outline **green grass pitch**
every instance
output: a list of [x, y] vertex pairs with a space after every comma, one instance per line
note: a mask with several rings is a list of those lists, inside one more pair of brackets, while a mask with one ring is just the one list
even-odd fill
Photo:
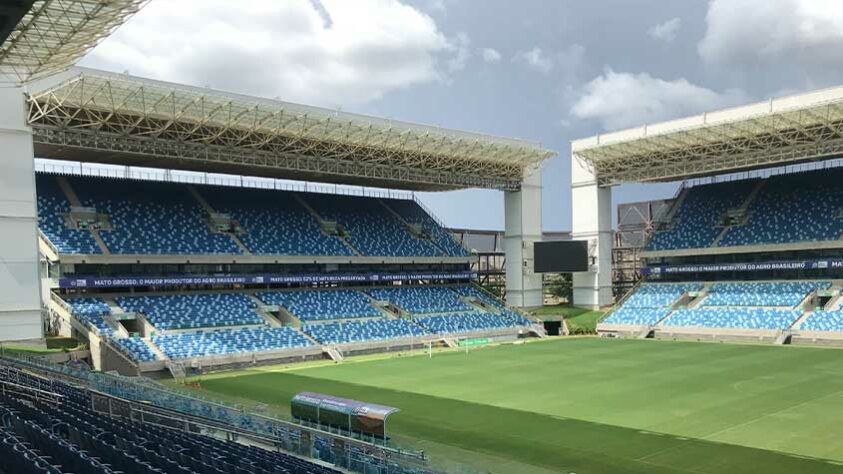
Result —
[[271, 367], [203, 377], [201, 390], [263, 403], [283, 414], [293, 393], [310, 390], [397, 406], [403, 411], [392, 418], [390, 429], [398, 440], [422, 446], [442, 462], [452, 459], [489, 472], [546, 473], [818, 473], [843, 472], [843, 350], [780, 346], [762, 346], [682, 342], [575, 338], [477, 349], [469, 353], [445, 352], [428, 356], [396, 357], [308, 367]]

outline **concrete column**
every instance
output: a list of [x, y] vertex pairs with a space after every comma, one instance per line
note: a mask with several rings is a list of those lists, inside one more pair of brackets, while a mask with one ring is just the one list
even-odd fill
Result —
[[538, 168], [525, 173], [520, 192], [505, 192], [505, 223], [504, 250], [506, 257], [505, 269], [506, 275], [506, 299], [508, 304], [519, 307], [535, 307], [543, 305], [542, 275], [533, 272], [533, 243], [542, 239], [541, 196], [542, 187], [541, 180], [541, 169]]
[[0, 166], [3, 170], [0, 174], [0, 341], [43, 339], [43, 327], [41, 317], [36, 200], [32, 133], [26, 122], [27, 111], [23, 91], [18, 88], [0, 88]]
[[599, 187], [597, 179], [591, 170], [573, 154], [571, 162], [572, 166], [572, 239], [577, 240], [585, 240], [589, 242], [590, 271], [573, 273], [573, 301], [575, 305], [592, 308], [604, 307], [613, 304], [612, 285], [612, 268], [611, 256], [613, 232], [611, 214], [611, 187]]

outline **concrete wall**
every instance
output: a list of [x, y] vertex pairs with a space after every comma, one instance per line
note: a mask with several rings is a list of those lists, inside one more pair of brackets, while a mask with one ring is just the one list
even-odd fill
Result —
[[613, 234], [611, 212], [611, 188], [598, 186], [596, 177], [590, 169], [574, 155], [571, 160], [572, 166], [572, 239], [577, 240], [585, 240], [589, 242], [589, 255], [592, 259], [590, 271], [573, 274], [573, 301], [575, 305], [593, 308], [603, 307], [613, 303], [612, 287], [612, 268], [611, 255]]
[[26, 124], [26, 106], [22, 90], [17, 88], [0, 88], [0, 166], [3, 170], [0, 174], [0, 341], [39, 339], [43, 337], [40, 290], [36, 200], [34, 170], [34, 156], [31, 130]]
[[505, 270], [506, 274], [506, 299], [508, 304], [518, 307], [534, 307], [543, 305], [542, 276], [533, 272], [533, 243], [542, 239], [541, 195], [542, 187], [540, 169], [533, 169], [524, 177], [520, 192], [505, 192], [505, 224], [504, 247], [506, 258]]

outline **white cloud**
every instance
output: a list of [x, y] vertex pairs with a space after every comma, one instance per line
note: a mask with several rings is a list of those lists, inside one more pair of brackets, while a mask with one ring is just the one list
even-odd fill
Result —
[[681, 18], [675, 17], [662, 23], [654, 26], [647, 30], [647, 34], [652, 38], [656, 40], [671, 43], [676, 37], [677, 33], [681, 26]]
[[585, 85], [582, 95], [571, 108], [571, 115], [579, 119], [596, 120], [607, 130], [615, 130], [690, 115], [741, 103], [747, 100], [745, 94], [739, 90], [729, 90], [721, 93], [690, 83], [685, 78], [670, 81], [652, 77], [648, 74], [617, 73], [609, 69]]
[[471, 56], [471, 51], [470, 46], [471, 42], [469, 37], [466, 33], [461, 32], [450, 42], [449, 47], [453, 52], [453, 56], [447, 62], [449, 72], [454, 72], [464, 69], [466, 62]]
[[482, 48], [481, 53], [482, 59], [487, 63], [498, 63], [502, 59], [502, 55], [496, 49], [490, 48]]
[[431, 17], [397, 0], [290, 0], [282, 1], [241, 0], [233, 10], [228, 0], [159, 0], [149, 5], [96, 49], [85, 61], [87, 65], [162, 79], [326, 106], [360, 104], [378, 99], [388, 92], [422, 83], [447, 79], [447, 72], [462, 68], [468, 56], [468, 36], [461, 35], [451, 41], [443, 35]]
[[710, 63], [745, 65], [749, 63], [761, 63], [776, 64], [784, 59], [790, 62], [824, 65], [830, 62], [841, 64], [840, 50], [843, 46], [843, 2], [837, 0], [710, 0], [706, 19], [707, 29], [704, 37], [698, 46], [699, 53], [704, 60]]
[[536, 47], [529, 51], [521, 52], [516, 55], [516, 60], [523, 60], [531, 67], [536, 70], [545, 73], [549, 73], [553, 67], [553, 60], [544, 52], [542, 48]]

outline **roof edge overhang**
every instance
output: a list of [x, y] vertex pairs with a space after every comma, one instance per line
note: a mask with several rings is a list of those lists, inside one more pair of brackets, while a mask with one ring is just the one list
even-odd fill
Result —
[[610, 185], [632, 182], [664, 182], [828, 159], [843, 155], [843, 87], [835, 87], [702, 114], [572, 141], [572, 155], [594, 173], [601, 184]]
[[244, 174], [342, 183], [344, 177], [359, 183], [374, 177], [374, 185], [395, 184], [404, 189], [455, 189], [476, 187], [511, 190], [520, 188], [521, 179], [555, 154], [532, 142], [373, 117], [165, 82], [84, 68], [76, 68], [60, 76], [31, 85], [29, 122], [35, 133], [36, 152], [52, 158], [67, 150], [96, 152], [98, 158], [81, 160], [176, 168], [180, 163], [200, 172], [206, 166], [212, 173], [223, 167], [230, 173], [242, 167]]

